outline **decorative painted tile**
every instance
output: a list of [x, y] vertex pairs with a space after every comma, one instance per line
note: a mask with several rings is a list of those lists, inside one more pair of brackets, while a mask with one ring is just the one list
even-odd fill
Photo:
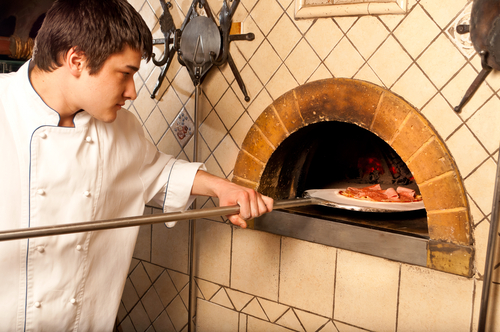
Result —
[[172, 130], [177, 140], [178, 140], [183, 148], [193, 135], [195, 130], [193, 121], [189, 115], [185, 110], [182, 110], [174, 121], [172, 125]]
[[457, 32], [457, 25], [469, 25], [472, 6], [472, 2], [468, 3], [454, 21], [446, 28], [445, 27], [445, 32], [454, 43], [461, 52], [469, 59], [473, 56], [476, 52], [472, 44], [472, 41], [470, 37], [470, 33], [461, 34]]

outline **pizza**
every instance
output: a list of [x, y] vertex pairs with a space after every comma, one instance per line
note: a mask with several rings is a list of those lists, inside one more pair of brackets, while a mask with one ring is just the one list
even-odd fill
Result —
[[416, 194], [414, 190], [408, 188], [402, 187], [384, 189], [378, 184], [362, 188], [349, 187], [345, 190], [339, 191], [339, 194], [347, 197], [361, 200], [365, 200], [379, 202], [395, 202], [399, 203], [414, 202], [422, 201], [422, 196]]

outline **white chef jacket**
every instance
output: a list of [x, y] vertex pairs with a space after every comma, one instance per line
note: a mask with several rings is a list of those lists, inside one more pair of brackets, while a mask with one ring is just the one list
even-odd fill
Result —
[[[29, 82], [27, 62], [17, 73], [0, 74], [0, 230], [118, 218], [143, 214], [145, 204], [154, 198], [161, 198], [165, 212], [185, 209], [192, 199], [190, 192], [194, 177], [201, 164], [183, 162], [161, 153], [145, 138], [140, 124], [129, 111], [122, 109], [113, 123], [104, 123], [93, 118], [84, 111], [77, 113], [74, 120], [75, 128], [58, 127], [59, 115], [44, 103]], [[118, 229], [0, 242], [0, 331], [112, 331], [138, 232], [138, 226]]]

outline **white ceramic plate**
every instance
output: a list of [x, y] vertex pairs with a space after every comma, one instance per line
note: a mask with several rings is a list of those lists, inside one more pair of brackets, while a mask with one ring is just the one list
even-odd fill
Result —
[[392, 212], [413, 211], [423, 209], [425, 208], [423, 201], [402, 203], [394, 202], [379, 202], [364, 200], [360, 200], [344, 196], [339, 193], [340, 191], [346, 189], [318, 189], [316, 190], [307, 190], [304, 194], [305, 197], [313, 197], [322, 199], [331, 202], [332, 206], [339, 208], [358, 211], [373, 212]]

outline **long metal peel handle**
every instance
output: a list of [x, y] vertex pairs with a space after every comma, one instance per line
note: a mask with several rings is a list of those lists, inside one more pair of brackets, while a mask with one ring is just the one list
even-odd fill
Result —
[[[102, 230], [144, 225], [174, 221], [188, 220], [236, 214], [240, 212], [240, 206], [234, 206], [218, 207], [161, 214], [123, 218], [108, 220], [95, 221], [67, 224], [19, 229], [2, 231], [0, 233], [0, 241], [13, 240], [48, 236], [82, 232]], [[308, 198], [304, 199], [300, 199], [276, 201], [273, 207], [275, 209], [283, 209], [301, 206], [319, 204], [318, 199], [314, 198]]]

